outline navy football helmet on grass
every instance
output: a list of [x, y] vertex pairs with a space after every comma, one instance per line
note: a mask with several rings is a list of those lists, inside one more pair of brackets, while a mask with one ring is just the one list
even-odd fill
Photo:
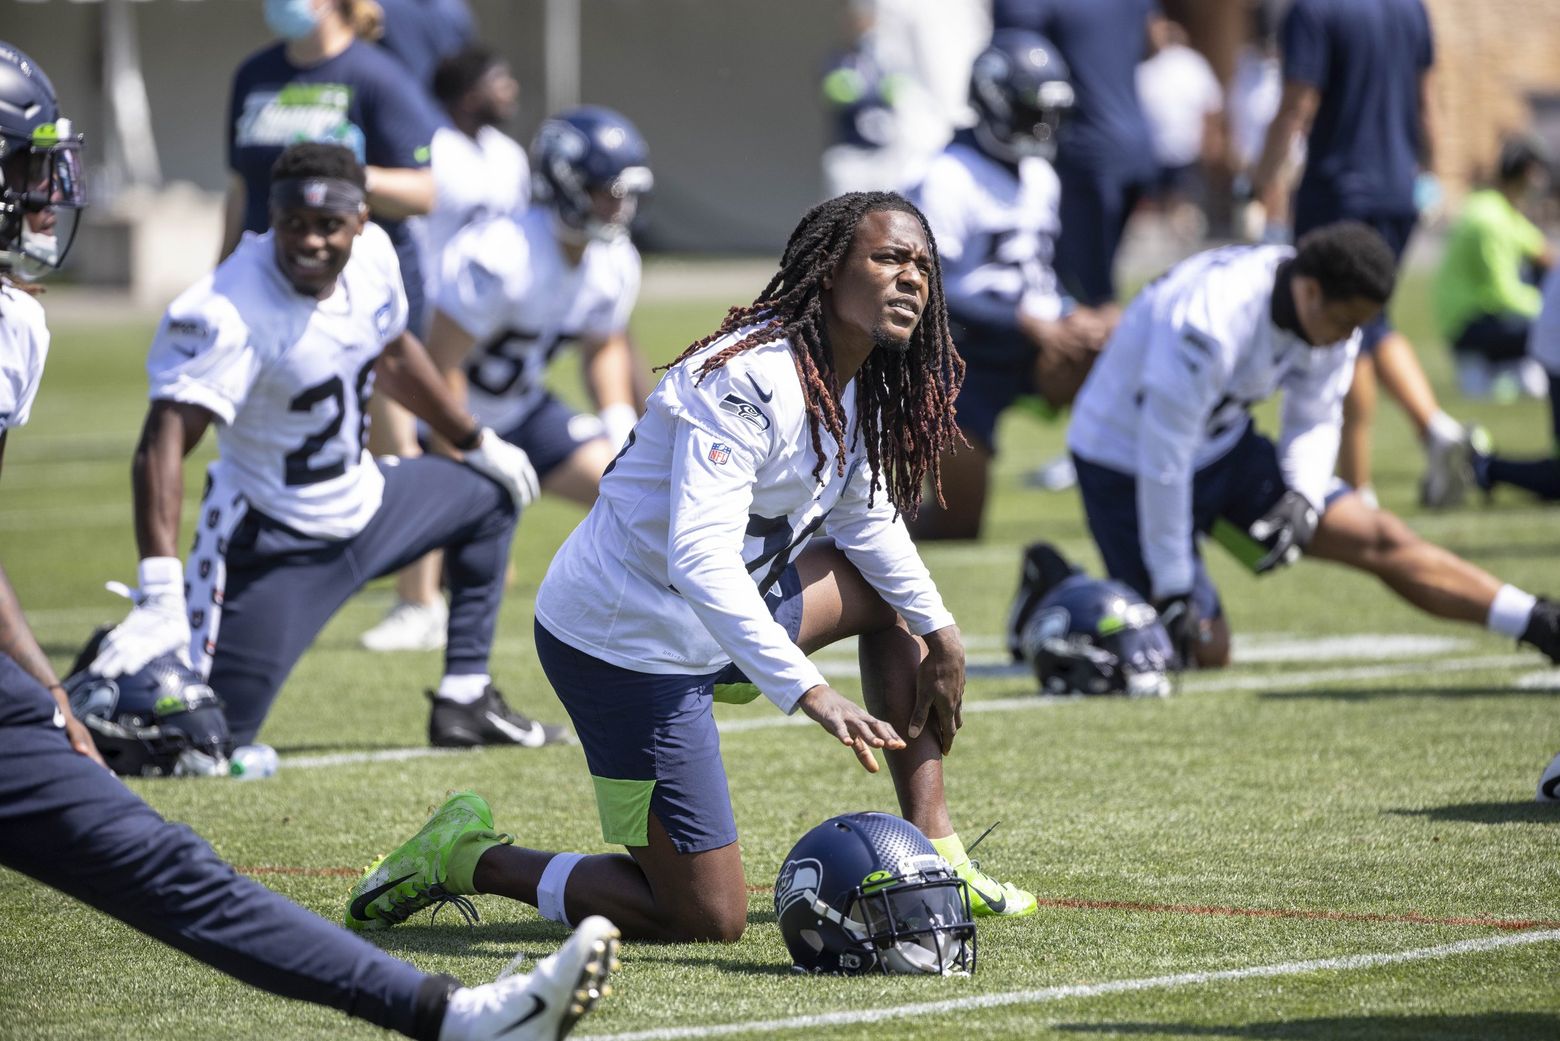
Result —
[[1014, 163], [1031, 156], [1054, 160], [1056, 152], [1056, 139], [1065, 114], [1074, 106], [1075, 96], [1069, 80], [1069, 70], [1058, 49], [1046, 38], [1029, 30], [1005, 29], [995, 32], [988, 47], [976, 58], [972, 71], [970, 101], [978, 117], [974, 131], [981, 148], [992, 156]]
[[798, 971], [851, 975], [878, 972], [902, 974], [949, 974], [973, 972], [976, 958], [976, 935], [966, 887], [921, 831], [903, 819], [880, 811], [835, 816], [806, 833], [786, 857], [775, 886], [775, 910], [793, 965]]
[[26, 54], [0, 40], [0, 270], [32, 280], [60, 266], [75, 237], [78, 216], [85, 203], [80, 157], [82, 138], [60, 114], [53, 86], [43, 71]]
[[606, 107], [583, 106], [561, 112], [547, 119], [538, 130], [531, 147], [534, 192], [537, 202], [552, 209], [565, 230], [588, 240], [612, 240], [625, 236], [636, 212], [639, 197], [653, 187], [646, 142], [629, 119]]
[[1092, 578], [1070, 563], [1051, 545], [1036, 542], [1025, 550], [1020, 583], [1008, 618], [1008, 647], [1015, 661], [1028, 663], [1046, 694], [1165, 696], [1171, 691], [1168, 673], [1176, 662], [1170, 638], [1153, 607], [1124, 583]]
[[156, 658], [138, 671], [110, 679], [92, 674], [88, 668], [110, 626], [96, 632], [76, 660], [72, 673], [64, 683], [73, 714], [86, 726], [105, 762], [116, 774], [132, 776], [227, 776], [234, 746], [221, 704], [210, 686], [177, 656], [170, 654]]

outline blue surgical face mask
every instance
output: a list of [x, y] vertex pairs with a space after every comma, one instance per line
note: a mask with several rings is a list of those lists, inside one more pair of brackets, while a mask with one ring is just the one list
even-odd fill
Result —
[[320, 17], [314, 6], [314, 0], [264, 0], [264, 17], [267, 24], [278, 37], [287, 40], [296, 40], [309, 35], [318, 23]]

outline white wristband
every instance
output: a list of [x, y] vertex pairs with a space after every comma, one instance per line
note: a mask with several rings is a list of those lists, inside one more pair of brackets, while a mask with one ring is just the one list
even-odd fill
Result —
[[605, 436], [615, 451], [624, 444], [638, 419], [638, 413], [634, 405], [623, 403], [606, 406], [600, 411], [599, 416], [604, 428]]
[[138, 570], [139, 591], [146, 597], [175, 594], [183, 598], [184, 572], [182, 563], [178, 557], [150, 557], [141, 559]]

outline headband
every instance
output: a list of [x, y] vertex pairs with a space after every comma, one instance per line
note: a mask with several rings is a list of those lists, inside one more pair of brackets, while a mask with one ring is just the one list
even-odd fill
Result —
[[357, 213], [365, 202], [365, 194], [362, 188], [344, 179], [329, 177], [291, 177], [272, 182], [269, 195], [269, 204], [276, 209], [304, 208], [337, 212]]

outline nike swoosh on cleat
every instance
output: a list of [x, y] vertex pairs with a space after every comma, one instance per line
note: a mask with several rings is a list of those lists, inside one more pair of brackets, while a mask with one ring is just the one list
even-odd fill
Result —
[[367, 912], [372, 902], [382, 895], [415, 876], [413, 872], [367, 891], [355, 898], [349, 906], [349, 915], [360, 921], [370, 920]]
[[1554, 777], [1549, 779], [1543, 786], [1542, 791], [1547, 798], [1560, 801], [1560, 773]]
[[495, 713], [489, 711], [484, 713], [489, 722], [516, 743], [528, 747], [538, 747], [542, 742], [543, 736], [540, 732], [540, 724], [533, 724], [530, 729], [523, 729], [511, 723]]
[[509, 1032], [517, 1029], [538, 1016], [546, 1012], [547, 1008], [546, 1002], [536, 994], [530, 995], [533, 1005], [526, 1013], [499, 1032], [500, 1038]]
[[1006, 910], [1007, 904], [1005, 896], [999, 895], [994, 897], [972, 883], [966, 882], [969, 887], [980, 896], [992, 913], [1001, 914]]

